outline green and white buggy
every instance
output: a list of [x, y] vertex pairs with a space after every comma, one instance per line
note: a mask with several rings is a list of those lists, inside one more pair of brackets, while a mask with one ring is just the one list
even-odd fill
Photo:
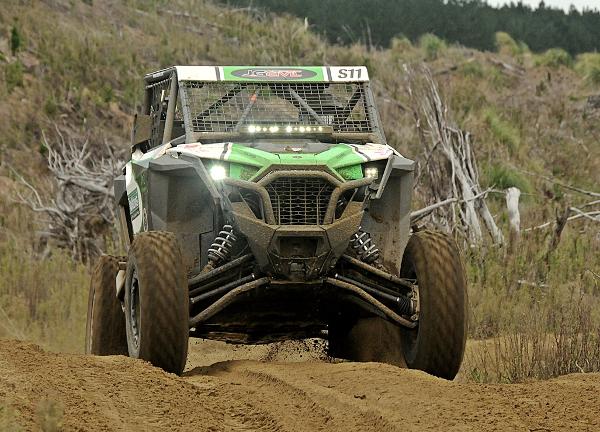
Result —
[[95, 355], [126, 354], [180, 375], [185, 366], [189, 336], [247, 344], [313, 337], [327, 339], [330, 356], [358, 361], [380, 361], [418, 369], [452, 380], [462, 361], [466, 337], [467, 305], [464, 270], [455, 242], [445, 234], [427, 231], [411, 232], [410, 217], [414, 163], [387, 145], [365, 67], [319, 67], [175, 66], [145, 76], [144, 106], [133, 122], [132, 157], [114, 183], [119, 225], [126, 257], [101, 256], [92, 276], [88, 313], [86, 351]]

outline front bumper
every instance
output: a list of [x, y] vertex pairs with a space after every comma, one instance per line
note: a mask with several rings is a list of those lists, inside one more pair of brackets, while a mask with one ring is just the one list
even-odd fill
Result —
[[[233, 195], [241, 190], [253, 192], [261, 204], [261, 210], [252, 209], [245, 199], [231, 201], [231, 215], [237, 230], [245, 236], [262, 272], [274, 278], [295, 281], [309, 281], [323, 276], [331, 269], [346, 250], [352, 235], [357, 231], [363, 218], [366, 194], [360, 199], [348, 199], [341, 211], [338, 204], [346, 196], [356, 197], [354, 191], [370, 186], [372, 179], [363, 179], [345, 182], [341, 182], [325, 171], [311, 170], [282, 170], [269, 173], [256, 183], [234, 179], [227, 179], [223, 182], [232, 189]], [[330, 183], [333, 187], [326, 206], [317, 218], [318, 224], [305, 225], [283, 224], [283, 220], [290, 221], [282, 216], [281, 204], [273, 204], [273, 198], [266, 188], [275, 181], [287, 178], [320, 178]], [[302, 196], [297, 196], [298, 201], [302, 201]], [[290, 207], [296, 204], [287, 202]]]

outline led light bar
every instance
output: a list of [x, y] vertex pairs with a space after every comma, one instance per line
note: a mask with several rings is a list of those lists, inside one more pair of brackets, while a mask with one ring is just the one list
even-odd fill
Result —
[[302, 135], [329, 134], [333, 134], [333, 128], [330, 126], [324, 126], [320, 125], [316, 126], [300, 125], [269, 125], [265, 126], [261, 125], [248, 125], [245, 131], [250, 134], [271, 135]]

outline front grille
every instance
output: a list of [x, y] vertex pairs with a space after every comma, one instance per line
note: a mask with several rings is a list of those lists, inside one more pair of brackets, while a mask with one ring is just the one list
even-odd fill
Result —
[[287, 177], [277, 179], [271, 182], [266, 188], [270, 197], [276, 221], [280, 225], [317, 225], [323, 223], [325, 215], [334, 187], [331, 183], [324, 179], [312, 177]]

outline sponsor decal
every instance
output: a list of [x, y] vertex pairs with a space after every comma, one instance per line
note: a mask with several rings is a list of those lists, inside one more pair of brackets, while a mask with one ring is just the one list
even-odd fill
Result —
[[231, 76], [238, 79], [257, 80], [279, 81], [292, 80], [302, 80], [319, 78], [317, 71], [305, 68], [282, 68], [247, 67], [230, 70], [228, 71]]
[[130, 210], [130, 214], [131, 220], [135, 219], [139, 216], [140, 212], [139, 207], [139, 198], [137, 189], [129, 194], [128, 195], [129, 206]]
[[199, 144], [193, 143], [191, 144], [183, 144], [167, 151], [168, 154], [177, 153], [195, 156], [202, 158], [228, 160], [231, 153], [232, 146], [228, 143], [206, 144]]

